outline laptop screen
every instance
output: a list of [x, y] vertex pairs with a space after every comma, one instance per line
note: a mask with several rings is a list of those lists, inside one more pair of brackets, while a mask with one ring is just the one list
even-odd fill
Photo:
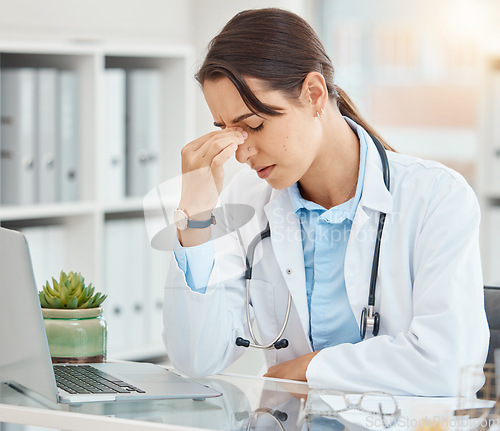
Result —
[[41, 312], [28, 246], [24, 236], [19, 232], [0, 228], [0, 377], [7, 382], [14, 382], [38, 393], [55, 403], [58, 399], [56, 385]]

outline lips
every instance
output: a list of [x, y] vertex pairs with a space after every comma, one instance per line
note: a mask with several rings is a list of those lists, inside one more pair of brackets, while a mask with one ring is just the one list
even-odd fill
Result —
[[257, 175], [262, 179], [268, 178], [274, 169], [275, 165], [270, 165], [268, 166], [256, 166], [252, 168], [257, 171]]

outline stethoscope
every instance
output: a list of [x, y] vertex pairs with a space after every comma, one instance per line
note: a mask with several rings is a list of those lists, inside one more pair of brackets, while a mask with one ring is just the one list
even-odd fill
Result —
[[235, 417], [237, 421], [241, 421], [248, 418], [248, 421], [246, 429], [247, 431], [254, 428], [255, 422], [259, 415], [263, 415], [268, 416], [273, 419], [278, 426], [279, 430], [284, 431], [283, 422], [287, 421], [288, 417], [287, 413], [279, 410], [274, 410], [270, 408], [262, 407], [255, 410], [251, 412], [239, 412], [235, 413]]
[[[252, 342], [241, 337], [236, 338], [236, 345], [244, 347], [251, 347], [263, 349], [279, 349], [288, 347], [289, 343], [287, 339], [281, 339], [287, 325], [289, 319], [291, 304], [291, 295], [288, 291], [287, 307], [284, 320], [281, 328], [274, 340], [266, 344], [261, 344], [256, 338], [253, 331], [251, 323], [250, 306], [250, 283], [252, 274], [254, 254], [257, 245], [266, 238], [270, 238], [271, 234], [269, 222], [265, 229], [255, 236], [248, 247], [246, 258], [246, 269], [245, 273], [246, 287], [246, 311], [247, 323]], [[363, 341], [367, 331], [371, 331], [373, 336], [377, 336], [380, 328], [380, 314], [375, 311], [375, 296], [379, 259], [381, 241], [386, 214], [381, 212], [379, 218], [377, 234], [372, 264], [368, 302], [368, 306], [363, 308], [360, 321], [360, 336]], [[390, 191], [390, 173], [388, 160], [386, 152], [383, 146], [377, 138], [369, 134], [377, 149], [382, 162], [383, 176], [386, 188]]]

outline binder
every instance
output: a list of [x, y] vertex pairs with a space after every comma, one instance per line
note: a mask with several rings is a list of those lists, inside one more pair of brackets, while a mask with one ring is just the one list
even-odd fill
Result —
[[126, 312], [128, 299], [127, 294], [128, 272], [127, 249], [130, 245], [127, 236], [127, 223], [123, 220], [112, 220], [106, 222], [105, 226], [104, 261], [104, 285], [101, 290], [108, 295], [105, 303], [104, 312], [108, 328], [108, 357], [115, 357], [129, 347], [129, 341], [132, 343], [137, 340], [129, 339], [127, 332], [128, 316]]
[[78, 76], [76, 71], [70, 70], [59, 70], [59, 87], [58, 91], [59, 109], [59, 138], [58, 153], [60, 162], [57, 176], [59, 185], [59, 193], [58, 200], [64, 202], [79, 200], [79, 185], [80, 181], [79, 162], [79, 128], [78, 115], [79, 97]]
[[124, 221], [126, 226], [126, 235], [128, 239], [127, 256], [127, 261], [128, 277], [125, 287], [125, 293], [126, 301], [124, 305], [128, 317], [126, 331], [129, 342], [134, 339], [136, 350], [148, 345], [150, 329], [149, 318], [146, 305], [149, 298], [151, 298], [150, 283], [150, 273], [147, 260], [146, 249], [148, 242], [143, 218], [132, 218]]
[[150, 263], [150, 287], [151, 291], [146, 305], [148, 310], [147, 314], [149, 318], [149, 325], [150, 327], [148, 341], [153, 346], [159, 346], [163, 347], [163, 340], [162, 336], [163, 330], [163, 314], [164, 294], [168, 265], [168, 253], [155, 250], [150, 247], [149, 243], [145, 243], [147, 250], [146, 254]]
[[36, 202], [36, 190], [35, 185], [37, 170], [35, 156], [35, 144], [36, 132], [35, 128], [36, 94], [36, 71], [32, 68], [12, 68], [1, 71], [1, 152], [1, 203], [5, 205], [21, 205], [32, 204]]
[[146, 240], [145, 230], [142, 219], [107, 220], [105, 230], [105, 272], [104, 277], [105, 283], [104, 292], [109, 295], [106, 300], [105, 315], [108, 326], [108, 357], [114, 357], [127, 358], [127, 353], [135, 351], [148, 344], [148, 320], [145, 302], [149, 295], [149, 271], [147, 271], [145, 249], [143, 244]]
[[103, 198], [106, 200], [119, 200], [125, 198], [125, 136], [126, 114], [125, 103], [126, 75], [124, 69], [106, 69], [104, 75], [104, 120], [103, 127], [104, 131], [102, 144], [103, 160], [103, 169], [104, 189]]
[[158, 182], [160, 139], [161, 82], [161, 74], [159, 70], [149, 69], [136, 69], [127, 71], [127, 117], [128, 121], [127, 134], [127, 171], [126, 192], [128, 196], [142, 197]]
[[58, 225], [52, 225], [44, 227], [46, 236], [45, 247], [45, 251], [46, 259], [44, 268], [47, 273], [45, 279], [51, 280], [52, 276], [58, 280], [61, 270], [64, 270], [66, 273], [72, 270], [79, 271], [79, 268], [69, 267], [68, 256], [68, 248], [66, 238], [66, 231], [64, 225]]
[[52, 203], [56, 201], [58, 193], [57, 188], [58, 183], [57, 178], [57, 156], [58, 126], [57, 89], [58, 73], [56, 69], [43, 68], [37, 70], [37, 118], [37, 153], [38, 179], [37, 183], [38, 201], [41, 203]]

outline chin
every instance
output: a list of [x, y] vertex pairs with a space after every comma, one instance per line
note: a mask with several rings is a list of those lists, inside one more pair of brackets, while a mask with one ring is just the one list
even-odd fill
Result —
[[290, 180], [286, 181], [282, 179], [278, 179], [270, 178], [265, 180], [273, 189], [280, 190], [286, 189], [292, 186], [297, 181], [293, 180]]

